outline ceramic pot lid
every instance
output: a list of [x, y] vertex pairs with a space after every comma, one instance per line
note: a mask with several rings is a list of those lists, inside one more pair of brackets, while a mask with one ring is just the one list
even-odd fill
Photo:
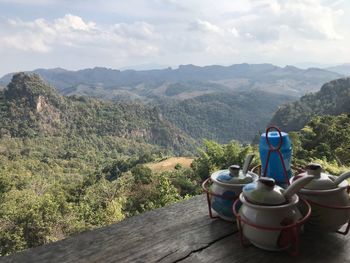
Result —
[[238, 165], [231, 165], [227, 170], [223, 170], [217, 177], [217, 181], [229, 184], [245, 184], [253, 182], [253, 177], [248, 173], [244, 174], [242, 170], [240, 170], [240, 166]]
[[280, 205], [286, 203], [287, 201], [283, 194], [284, 189], [276, 185], [274, 179], [266, 177], [260, 177], [257, 181], [249, 184], [243, 187], [243, 194], [246, 199], [250, 202], [255, 204], [266, 205]]
[[302, 188], [305, 188], [303, 189], [316, 190], [321, 190], [334, 189], [338, 187], [334, 182], [336, 178], [335, 176], [327, 174], [322, 172], [322, 167], [320, 164], [314, 163], [310, 163], [306, 168], [306, 172], [303, 173], [298, 175], [297, 177], [308, 175], [313, 175], [314, 179]]

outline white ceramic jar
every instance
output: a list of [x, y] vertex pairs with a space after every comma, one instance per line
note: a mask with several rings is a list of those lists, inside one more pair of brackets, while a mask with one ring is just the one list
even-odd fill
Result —
[[312, 163], [307, 166], [307, 171], [292, 178], [291, 181], [295, 181], [307, 175], [314, 175], [314, 179], [299, 191], [299, 195], [309, 201], [312, 207], [312, 214], [310, 219], [307, 224], [308, 228], [318, 230], [329, 232], [336, 231], [349, 221], [350, 217], [350, 209], [340, 209], [341, 207], [345, 208], [350, 206], [350, 198], [347, 190], [349, 185], [346, 179], [350, 177], [350, 172], [345, 173], [338, 177], [322, 172], [322, 167], [318, 164]]
[[309, 176], [298, 182], [289, 186], [286, 190], [276, 185], [274, 179], [263, 177], [259, 178], [257, 182], [246, 185], [243, 189], [240, 199], [242, 205], [239, 211], [239, 215], [243, 220], [238, 225], [243, 234], [244, 238], [248, 239], [252, 244], [260, 248], [273, 251], [282, 250], [288, 248], [299, 233], [294, 229], [288, 226], [294, 225], [304, 217], [300, 212], [297, 206], [300, 198], [294, 193], [313, 178]]
[[234, 221], [235, 218], [232, 211], [232, 207], [233, 203], [239, 196], [242, 191], [242, 188], [247, 184], [257, 180], [258, 175], [252, 172], [248, 172], [244, 173], [238, 165], [232, 165], [226, 170], [221, 170], [214, 172], [211, 176], [212, 185], [210, 191], [212, 194], [210, 198], [211, 208], [223, 219], [229, 221]]

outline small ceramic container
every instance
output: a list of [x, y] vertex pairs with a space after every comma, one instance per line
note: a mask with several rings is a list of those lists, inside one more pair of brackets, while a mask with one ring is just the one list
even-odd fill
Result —
[[299, 195], [309, 201], [312, 207], [312, 214], [310, 219], [307, 224], [308, 228], [330, 232], [336, 231], [349, 221], [350, 217], [350, 209], [341, 209], [341, 207], [345, 208], [350, 206], [350, 200], [348, 192], [347, 192], [349, 185], [346, 179], [350, 177], [350, 172], [345, 173], [339, 176], [339, 177], [323, 173], [321, 165], [313, 163], [307, 166], [306, 172], [298, 175], [291, 179], [292, 182], [297, 181], [298, 179], [308, 175], [314, 175], [314, 179], [299, 191]]
[[239, 196], [242, 191], [242, 188], [247, 184], [257, 180], [258, 175], [252, 172], [248, 172], [244, 173], [238, 165], [232, 165], [226, 170], [220, 170], [212, 174], [210, 178], [212, 182], [211, 191], [214, 195], [211, 196], [211, 208], [223, 219], [229, 221], [234, 221], [235, 218], [232, 211], [232, 207], [233, 203]]
[[[257, 247], [267, 250], [276, 251], [288, 248], [292, 244], [295, 235], [300, 233], [287, 227], [296, 223], [303, 218], [297, 206], [300, 198], [294, 193], [313, 178], [308, 177], [296, 184], [290, 185], [286, 190], [276, 185], [274, 179], [265, 177], [260, 177], [257, 182], [246, 185], [243, 189], [240, 199], [242, 205], [239, 211], [240, 217], [249, 224], [243, 222], [238, 224], [242, 232], [244, 237]], [[276, 228], [274, 229], [266, 229], [268, 228]]]

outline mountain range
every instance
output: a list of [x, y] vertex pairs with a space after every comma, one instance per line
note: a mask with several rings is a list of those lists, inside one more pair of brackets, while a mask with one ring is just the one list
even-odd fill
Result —
[[[168, 97], [182, 100], [216, 92], [230, 92], [258, 90], [292, 96], [299, 97], [308, 92], [316, 91], [325, 82], [341, 77], [338, 73], [316, 68], [311, 68], [304, 70], [292, 66], [280, 67], [270, 64], [237, 64], [230, 66], [223, 66], [215, 65], [202, 67], [191, 65], [182, 65], [175, 69], [168, 68], [164, 69], [139, 71], [131, 70], [117, 70], [98, 67], [91, 69], [86, 69], [75, 71], [69, 71], [61, 68], [51, 69], [38, 69], [33, 71], [65, 95], [86, 95], [103, 99], [126, 100], [140, 99], [149, 101], [155, 97]], [[6, 75], [0, 79], [0, 85], [5, 86], [10, 82], [13, 73]]]
[[350, 75], [350, 63], [344, 63], [346, 64], [338, 65], [334, 66], [325, 68], [327, 70], [338, 73], [339, 74], [340, 74], [348, 76]]
[[[161, 119], [176, 128], [175, 132], [199, 142], [204, 138], [216, 140], [221, 143], [226, 143], [233, 139], [245, 142], [250, 142], [260, 130], [264, 130], [271, 119], [274, 112], [283, 104], [294, 101], [306, 93], [316, 91], [326, 82], [340, 77], [340, 74], [321, 69], [313, 68], [303, 70], [292, 66], [280, 67], [269, 64], [238, 64], [230, 66], [220, 66], [216, 65], [202, 67], [191, 65], [183, 65], [176, 69], [164, 69], [137, 71], [133, 70], [122, 71], [104, 68], [98, 68], [70, 71], [61, 68], [51, 69], [38, 69], [33, 71], [61, 94], [67, 96], [78, 96], [93, 97], [107, 101], [114, 101], [120, 104], [135, 104], [157, 109]], [[5, 87], [11, 80], [13, 74], [9, 74], [0, 79], [0, 85]]]
[[[304, 70], [292, 66], [280, 67], [269, 64], [237, 64], [230, 66], [210, 66], [200, 67], [192, 65], [185, 65], [175, 69], [170, 68], [144, 71], [126, 70], [122, 71], [104, 68], [98, 68], [70, 71], [61, 68], [51, 69], [38, 69], [33, 71], [57, 91], [67, 100], [86, 101], [88, 109], [93, 100], [87, 98], [83, 99], [75, 96], [93, 97], [107, 101], [94, 103], [122, 108], [133, 113], [125, 116], [125, 123], [134, 127], [144, 117], [147, 121], [148, 116], [153, 116], [160, 122], [164, 122], [159, 127], [166, 127], [162, 130], [169, 138], [174, 131], [188, 140], [200, 142], [204, 138], [216, 140], [221, 143], [225, 143], [233, 139], [249, 143], [260, 131], [265, 129], [275, 111], [284, 104], [295, 101], [304, 94], [317, 91], [325, 83], [343, 75], [330, 71], [316, 68], [311, 68]], [[287, 121], [279, 117], [287, 106], [283, 106], [276, 114], [272, 121], [287, 129], [303, 126], [308, 117], [294, 117], [301, 123], [289, 125]], [[14, 74], [8, 74], [0, 79], [0, 85], [5, 86], [9, 84]], [[153, 128], [147, 127], [147, 135], [150, 142], [155, 142], [149, 132]], [[134, 108], [149, 111], [146, 115]], [[124, 129], [119, 135], [125, 136], [128, 132]], [[180, 142], [170, 142], [174, 146]], [[293, 119], [290, 115], [287, 119]]]

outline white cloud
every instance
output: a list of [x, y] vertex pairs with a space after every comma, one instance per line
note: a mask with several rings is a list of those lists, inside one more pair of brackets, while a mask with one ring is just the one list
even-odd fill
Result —
[[281, 28], [289, 28], [291, 33], [295, 34], [295, 36], [304, 39], [333, 40], [340, 40], [344, 37], [338, 28], [337, 22], [344, 11], [335, 8], [331, 6], [323, 6], [320, 1], [314, 0], [286, 0], [282, 1], [274, 0], [267, 0], [265, 1], [252, 1], [256, 5], [252, 5], [250, 9], [239, 16], [232, 19], [228, 19], [228, 23], [239, 29], [243, 36], [247, 34], [256, 40], [264, 42], [277, 40], [280, 38]]
[[129, 24], [123, 23], [115, 24], [113, 27], [113, 31], [118, 35], [123, 36], [129, 38], [131, 37], [141, 39], [146, 39], [153, 38], [155, 35], [154, 26], [145, 22], [134, 22], [136, 23]]
[[[289, 64], [305, 61], [350, 60], [350, 54], [347, 47], [350, 43], [350, 37], [348, 29], [350, 21], [346, 12], [350, 11], [347, 1], [315, 0], [248, 0], [244, 1], [224, 0], [215, 3], [211, 0], [150, 0], [102, 1], [98, 4], [91, 0], [78, 1], [56, 0], [41, 0], [36, 4], [40, 4], [42, 9], [57, 7], [59, 13], [69, 13], [60, 17], [20, 18], [0, 13], [0, 52], [3, 58], [12, 56], [8, 61], [18, 61], [25, 55], [30, 66], [34, 67], [42, 67], [37, 59], [38, 54], [44, 55], [48, 64], [69, 67], [72, 63], [81, 68], [97, 65], [115, 67], [155, 62], [155, 63], [172, 65], [186, 63], [200, 64], [254, 62], [271, 62], [279, 64]], [[31, 0], [26, 4], [24, 0], [16, 0], [16, 6], [33, 4], [36, 2]], [[61, 61], [64, 53], [64, 62]]]
[[152, 38], [156, 36], [152, 25], [144, 22], [137, 22], [129, 24], [122, 23], [104, 27], [98, 27], [95, 22], [89, 21], [88, 23], [78, 16], [68, 14], [61, 18], [58, 18], [51, 22], [41, 18], [36, 20], [27, 22], [20, 20], [8, 20], [7, 23], [11, 28], [7, 33], [0, 34], [0, 46], [25, 51], [48, 53], [63, 46], [73, 48], [80, 48], [89, 49], [92, 54], [98, 49], [109, 49], [113, 52], [124, 57], [130, 54], [144, 56], [157, 52], [158, 48], [149, 43]]
[[50, 52], [50, 47], [46, 45], [46, 43], [41, 39], [34, 36], [27, 35], [29, 36], [13, 35], [15, 36], [11, 36], [0, 38], [1, 41], [3, 46], [13, 48], [24, 51], [46, 52]]
[[222, 30], [217, 26], [207, 21], [202, 20], [198, 19], [197, 20], [189, 24], [189, 30], [194, 31], [206, 32], [213, 33], [222, 33]]
[[68, 14], [61, 18], [56, 19], [53, 25], [54, 27], [57, 31], [67, 31], [74, 30], [89, 31], [95, 29], [95, 25], [97, 25], [93, 22], [84, 22], [82, 18], [78, 16]]
[[237, 29], [235, 29], [237, 28], [233, 26], [231, 29], [231, 32], [234, 37], [239, 37], [239, 33]]
[[324, 6], [318, 1], [312, 0], [307, 1], [290, 1], [283, 5], [283, 9], [281, 11], [281, 15], [283, 18], [284, 23], [297, 31], [302, 34], [303, 37], [308, 38], [326, 39], [333, 40], [342, 39], [343, 37], [337, 29], [336, 22], [343, 13], [343, 10], [335, 9], [329, 6]]

